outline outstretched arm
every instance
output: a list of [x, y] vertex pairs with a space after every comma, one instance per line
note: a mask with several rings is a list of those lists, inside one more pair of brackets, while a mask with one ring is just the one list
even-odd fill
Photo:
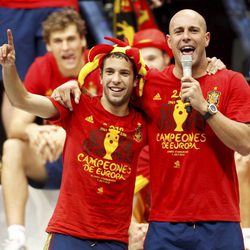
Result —
[[73, 80], [71, 80], [61, 85], [55, 89], [54, 90], [51, 96], [53, 98], [62, 105], [69, 109], [71, 112], [73, 109], [73, 107], [71, 101], [71, 94], [74, 98], [74, 102], [78, 104], [80, 99], [81, 93], [81, 91], [77, 81]]
[[27, 91], [23, 85], [21, 80], [19, 77], [15, 64], [15, 50], [11, 30], [7, 30], [8, 42], [0, 47], [0, 64], [2, 65], [3, 81], [5, 90], [8, 97], [12, 105], [18, 108], [22, 109], [35, 115], [44, 118], [49, 118], [58, 116], [59, 112], [49, 99], [43, 96], [32, 94]]

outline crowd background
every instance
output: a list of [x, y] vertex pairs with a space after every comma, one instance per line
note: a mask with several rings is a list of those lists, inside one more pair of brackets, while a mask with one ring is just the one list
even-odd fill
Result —
[[[158, 7], [156, 3], [152, 9], [150, 6], [155, 1], [145, 0], [137, 0], [133, 1], [134, 4], [131, 10], [131, 1], [127, 0], [99, 0], [93, 1], [89, 0], [79, 0], [79, 10], [81, 14], [86, 21], [88, 33], [87, 34], [87, 39], [89, 47], [104, 42], [103, 37], [113, 35], [119, 37], [125, 34], [121, 32], [121, 27], [117, 23], [123, 24], [123, 19], [134, 27], [134, 31], [145, 27], [140, 26], [134, 7], [138, 12], [151, 10], [147, 13], [152, 14], [147, 24], [151, 27], [157, 27], [166, 34], [168, 31], [168, 24], [171, 16], [179, 10], [185, 8], [193, 9], [202, 14], [207, 21], [208, 30], [212, 33], [211, 41], [206, 53], [210, 57], [215, 56], [223, 61], [228, 68], [241, 72], [250, 84], [250, 0], [244, 0], [162, 0]], [[30, 231], [30, 243], [31, 249], [36, 250], [40, 249], [43, 244], [40, 240], [41, 244], [36, 239], [46, 239], [44, 229], [53, 210], [58, 191], [47, 191], [35, 190], [31, 187], [27, 210], [28, 215], [27, 228], [28, 234]], [[0, 196], [0, 222], [1, 228], [5, 227], [3, 203]], [[0, 138], [1, 143], [5, 140], [5, 135], [2, 126], [0, 122], [0, 129], [1, 131]], [[0, 235], [0, 243], [6, 236], [6, 232], [1, 230]], [[122, 9], [117, 13], [115, 8], [119, 5], [124, 7], [125, 13], [122, 13]], [[146, 2], [146, 8], [142, 8]], [[126, 32], [132, 32], [128, 28]], [[40, 233], [44, 234], [42, 238]]]

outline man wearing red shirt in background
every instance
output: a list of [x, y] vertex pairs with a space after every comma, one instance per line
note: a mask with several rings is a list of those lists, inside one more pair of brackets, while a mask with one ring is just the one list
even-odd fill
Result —
[[[78, 11], [79, 7], [78, 0], [12, 0], [0, 0], [0, 33], [4, 34], [8, 28], [12, 30], [15, 36], [17, 59], [17, 68], [21, 78], [23, 81], [29, 67], [33, 62], [37, 56], [41, 56], [46, 53], [46, 49], [42, 34], [42, 23], [51, 13], [59, 10], [65, 7], [71, 7]], [[2, 144], [8, 134], [10, 121], [12, 116], [13, 109], [5, 95], [2, 96], [3, 92], [2, 84], [0, 84], [1, 88], [0, 91], [1, 115], [0, 136], [0, 144]], [[6, 41], [4, 36], [0, 36], [0, 44], [6, 43]], [[0, 69], [0, 83], [2, 80], [2, 73]], [[2, 151], [2, 145], [0, 148], [0, 155]]]

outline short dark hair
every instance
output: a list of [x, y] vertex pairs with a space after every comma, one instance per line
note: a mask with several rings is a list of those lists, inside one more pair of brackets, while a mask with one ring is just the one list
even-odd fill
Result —
[[134, 79], [135, 78], [138, 76], [138, 72], [134, 60], [127, 55], [121, 52], [112, 52], [114, 53], [110, 53], [105, 56], [104, 57], [104, 58], [100, 67], [101, 71], [101, 75], [103, 72], [104, 65], [107, 59], [110, 58], [122, 58], [126, 60], [127, 62], [131, 62], [134, 75]]

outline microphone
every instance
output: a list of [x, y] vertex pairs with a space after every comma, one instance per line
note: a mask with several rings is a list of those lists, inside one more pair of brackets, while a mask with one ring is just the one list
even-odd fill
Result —
[[[192, 56], [190, 55], [183, 55], [181, 59], [181, 62], [183, 70], [183, 76], [192, 76]], [[186, 105], [186, 109], [187, 113], [191, 113], [192, 109], [192, 105], [191, 107], [190, 103], [189, 98], [187, 98], [183, 101], [186, 103], [189, 103], [189, 105]]]

